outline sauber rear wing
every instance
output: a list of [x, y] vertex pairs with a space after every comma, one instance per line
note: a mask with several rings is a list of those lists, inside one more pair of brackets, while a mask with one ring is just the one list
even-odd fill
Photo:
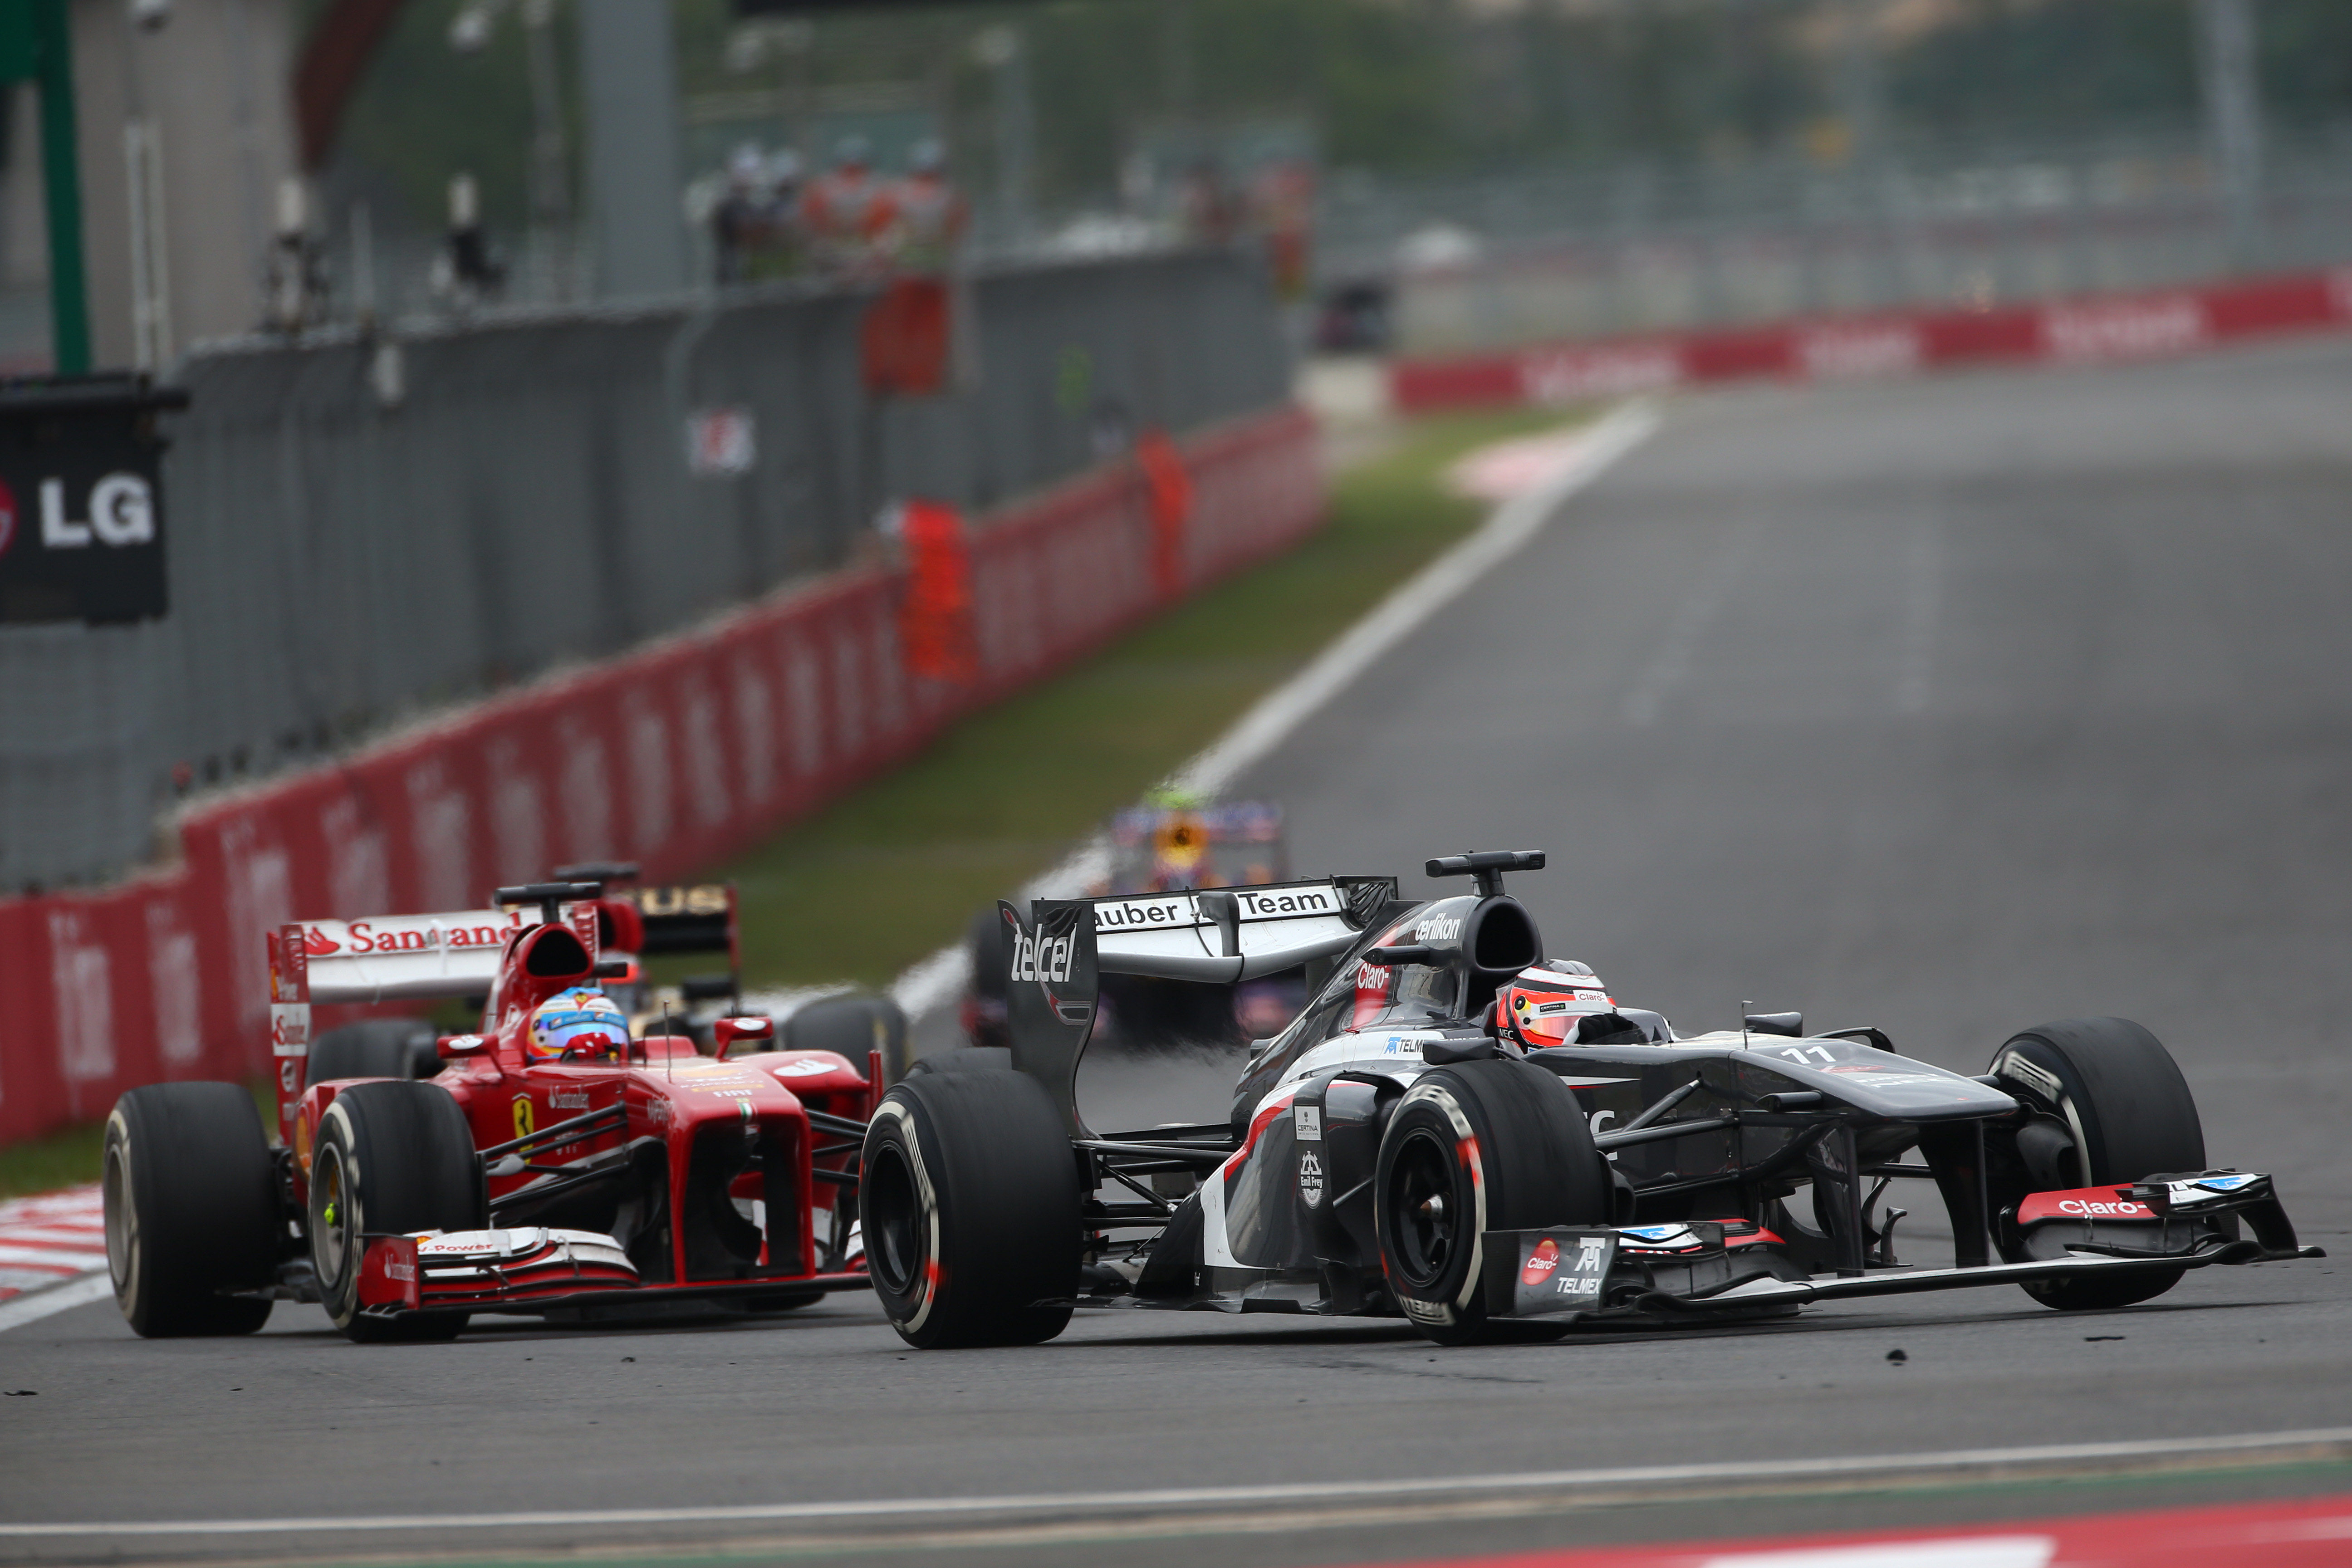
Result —
[[1007, 1019], [1013, 1066], [1046, 1084], [1074, 1136], [1090, 1137], [1076, 1108], [1075, 1079], [1078, 1060], [1094, 1026], [1099, 974], [1108, 973], [1208, 983], [1231, 983], [1268, 975], [1343, 952], [1360, 940], [1376, 913], [1398, 893], [1393, 878], [1333, 878], [1326, 879], [1139, 897], [1034, 901], [1027, 919], [1011, 903], [1000, 903], [1010, 954]]

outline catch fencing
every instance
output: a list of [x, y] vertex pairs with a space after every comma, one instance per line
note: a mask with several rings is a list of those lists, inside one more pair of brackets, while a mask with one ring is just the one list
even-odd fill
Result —
[[2212, 152], [2194, 134], [2117, 136], [2035, 143], [1912, 140], [1874, 159], [1829, 168], [1796, 155], [1708, 167], [1633, 165], [1595, 172], [1504, 176], [1421, 186], [1337, 188], [1324, 199], [1319, 236], [1327, 277], [1391, 277], [1393, 347], [1417, 358], [1546, 341], [1714, 330], [1804, 316], [1894, 310], [1986, 310], [2073, 294], [2142, 290], [2315, 268], [2352, 254], [2352, 126], [2322, 132], [2273, 136], [2259, 190], [2231, 191]]
[[1283, 405], [1290, 367], [1271, 289], [1259, 267], [1224, 251], [986, 270], [965, 285], [960, 372], [947, 393], [918, 398], [870, 396], [861, 378], [860, 329], [872, 292], [778, 286], [653, 309], [508, 312], [493, 319], [405, 322], [383, 336], [236, 342], [196, 352], [175, 375], [192, 395], [164, 462], [171, 614], [131, 626], [0, 626], [0, 889], [104, 882], [170, 851], [156, 825], [182, 797], [332, 761], [390, 726], [567, 664], [605, 658], [850, 559], [892, 498], [923, 497], [982, 512], [1087, 470], [1146, 430], [1187, 432]]
[[123, 1089], [161, 1079], [245, 1076], [270, 1058], [263, 933], [294, 918], [474, 908], [494, 885], [535, 879], [565, 860], [632, 858], [654, 881], [675, 878], [739, 849], [899, 760], [957, 716], [1039, 677], [1197, 586], [1300, 539], [1321, 517], [1322, 482], [1316, 433], [1305, 416], [1286, 406], [1213, 426], [1175, 442], [1191, 491], [1191, 509], [1173, 534], [1141, 465], [1119, 458], [986, 519], [970, 536], [974, 673], [958, 682], [911, 674], [898, 626], [906, 577], [895, 565], [846, 569], [604, 663], [550, 675], [352, 753], [194, 807], [176, 824], [177, 862], [113, 889], [0, 901], [0, 1141], [100, 1113]]

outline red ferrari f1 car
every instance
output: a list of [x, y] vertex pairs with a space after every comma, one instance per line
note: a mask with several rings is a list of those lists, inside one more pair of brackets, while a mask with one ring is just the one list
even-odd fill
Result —
[[[2148, 1030], [2122, 1018], [2072, 1019], [2020, 1031], [1973, 1077], [1900, 1056], [1875, 1027], [1809, 1033], [1797, 1014], [1751, 1015], [1741, 1030], [1679, 1037], [1661, 1015], [1619, 1005], [1583, 963], [1547, 957], [1530, 915], [1501, 888], [1504, 872], [1541, 868], [1540, 852], [1489, 852], [1428, 861], [1428, 876], [1473, 878], [1474, 894], [1402, 900], [1394, 879], [1374, 877], [1004, 907], [1010, 1047], [929, 1058], [883, 1099], [866, 1135], [862, 1206], [876, 1292], [898, 1333], [916, 1346], [1034, 1342], [1055, 1335], [1076, 1306], [1402, 1316], [1438, 1342], [1561, 1333], [1580, 1321], [1757, 1316], [1847, 1297], [2011, 1284], [2058, 1310], [2120, 1307], [2162, 1294], [2192, 1268], [2306, 1258], [2267, 1175], [2210, 1168], [2198, 1112], [2179, 1068]], [[1226, 984], [1318, 960], [1326, 966], [1315, 1000], [1286, 1029], [1259, 1043], [1241, 1075], [1228, 1123], [1096, 1132], [1078, 1111], [1074, 1081], [1106, 973]], [[1953, 1266], [1909, 1268], [1897, 1260], [1890, 1183], [1932, 1180], [1953, 1222]]]
[[[881, 1081], [878, 1051], [859, 1063], [832, 1050], [777, 1050], [768, 1017], [720, 1017], [714, 1025], [715, 1058], [680, 1035], [632, 1038], [623, 1012], [594, 984], [630, 973], [644, 938], [638, 910], [588, 881], [499, 889], [498, 910], [291, 924], [268, 935], [282, 1142], [269, 1142], [249, 1094], [237, 1084], [182, 1081], [131, 1089], [116, 1104], [106, 1131], [102, 1183], [109, 1258], [119, 1306], [142, 1336], [245, 1333], [260, 1328], [278, 1300], [319, 1301], [352, 1340], [447, 1338], [477, 1313], [604, 1311], [693, 1299], [772, 1308], [803, 1305], [833, 1289], [866, 1288], [856, 1230], [859, 1145]], [[487, 996], [480, 1032], [438, 1038], [438, 1076], [321, 1079], [305, 1073], [313, 1005]]]

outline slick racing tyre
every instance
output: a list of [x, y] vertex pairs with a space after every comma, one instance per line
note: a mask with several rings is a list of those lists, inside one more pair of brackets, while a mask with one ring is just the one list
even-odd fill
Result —
[[919, 1058], [908, 1064], [902, 1078], [909, 1078], [933, 1074], [1013, 1070], [1009, 1047], [976, 1047], [957, 1048]]
[[134, 1331], [144, 1337], [244, 1334], [259, 1330], [272, 1312], [272, 1300], [223, 1294], [273, 1286], [280, 1238], [285, 1236], [274, 1162], [253, 1098], [238, 1084], [175, 1081], [135, 1089], [120, 1098], [107, 1122], [102, 1156], [102, 1197], [109, 1266], [118, 1304]]
[[1374, 1209], [1383, 1274], [1401, 1306], [1424, 1336], [1446, 1345], [1557, 1332], [1555, 1326], [1490, 1321], [1483, 1294], [1482, 1233], [1559, 1226], [1607, 1226], [1612, 1211], [1612, 1184], [1571, 1091], [1556, 1075], [1523, 1061], [1497, 1058], [1465, 1061], [1430, 1069], [1416, 1079], [1392, 1114], [1381, 1142], [1375, 1170]]
[[1045, 1089], [1024, 1073], [973, 1070], [916, 1073], [889, 1092], [870, 1122], [864, 1148], [859, 1199], [867, 1265], [877, 1296], [901, 1338], [919, 1348], [1032, 1344], [1052, 1339], [1067, 1324], [1080, 1279], [1081, 1196], [1077, 1168], [1060, 1114]]
[[340, 1091], [320, 1120], [309, 1177], [309, 1225], [311, 1256], [323, 1304], [340, 1330], [356, 1342], [448, 1338], [464, 1326], [465, 1314], [421, 1315], [397, 1320], [363, 1317], [359, 1313], [358, 1283], [369, 1237], [391, 1234], [481, 1229], [488, 1226], [485, 1183], [465, 1112], [445, 1089], [425, 1082], [370, 1082]]
[[[2063, 1019], [2019, 1033], [1997, 1052], [1990, 1069], [2005, 1090], [2041, 1114], [2018, 1139], [2020, 1159], [1994, 1163], [2008, 1175], [1992, 1200], [1996, 1210], [2014, 1205], [2045, 1181], [2070, 1186], [2122, 1185], [2154, 1173], [2203, 1170], [2206, 1157], [2200, 1118], [2188, 1085], [2167, 1048], [2144, 1026], [2121, 1017]], [[2177, 1285], [2186, 1270], [2176, 1270], [2032, 1283], [2021, 1287], [2041, 1303], [2062, 1310], [2105, 1310], [2153, 1299]], [[2037, 1178], [2027, 1174], [2032, 1165], [2045, 1166]]]
[[436, 1032], [429, 1021], [373, 1017], [324, 1031], [310, 1045], [305, 1082], [315, 1083], [356, 1079], [424, 1079], [436, 1076], [444, 1068], [436, 1049]]
[[882, 1084], [886, 1088], [900, 1080], [906, 1074], [908, 1026], [905, 1013], [887, 996], [866, 994], [852, 994], [816, 1001], [789, 1015], [782, 1029], [782, 1044], [786, 1050], [820, 1049], [840, 1053], [863, 1071], [870, 1051], [879, 1050], [882, 1057]]

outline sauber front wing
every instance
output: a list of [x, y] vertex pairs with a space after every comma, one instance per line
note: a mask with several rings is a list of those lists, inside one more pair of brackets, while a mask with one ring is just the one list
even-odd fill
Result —
[[[1555, 1229], [1485, 1232], [1483, 1290], [1490, 1317], [1585, 1320], [1747, 1312], [1853, 1298], [2326, 1257], [2323, 1248], [2299, 1244], [2267, 1175], [2206, 1172], [2152, 1177], [2133, 1185], [2032, 1194], [2004, 1222], [2013, 1226], [2021, 1261], [1931, 1269], [1877, 1268], [1850, 1275], [1811, 1276], [1791, 1264], [1768, 1234], [1744, 1222], [1710, 1222], [1597, 1229]], [[2252, 1240], [2239, 1237], [2240, 1220], [2255, 1233]]]

